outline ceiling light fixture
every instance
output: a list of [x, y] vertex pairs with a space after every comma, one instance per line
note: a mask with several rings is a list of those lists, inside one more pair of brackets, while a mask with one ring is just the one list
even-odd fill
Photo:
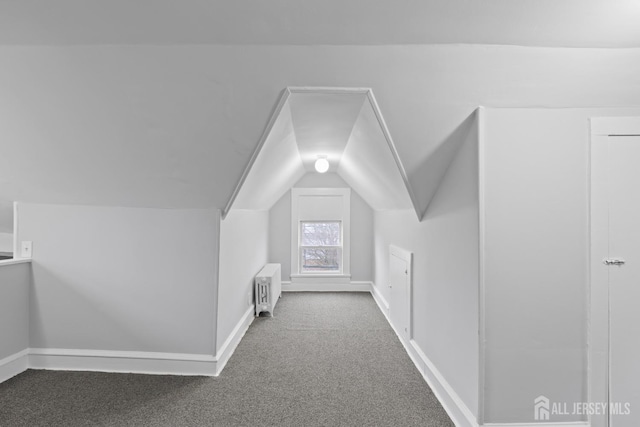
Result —
[[324, 173], [328, 171], [329, 167], [329, 163], [326, 157], [327, 156], [318, 156], [318, 157], [315, 163], [315, 168], [318, 173]]

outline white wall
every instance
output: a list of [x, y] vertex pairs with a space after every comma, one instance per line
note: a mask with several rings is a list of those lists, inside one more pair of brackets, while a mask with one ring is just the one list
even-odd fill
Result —
[[[14, 228], [13, 213], [13, 201], [8, 200], [3, 196], [6, 191], [0, 191], [0, 233], [12, 233]], [[0, 160], [0, 168], [4, 167], [3, 166]], [[3, 160], [8, 161], [4, 157]]]
[[45, 205], [21, 203], [19, 207], [19, 239], [33, 241], [33, 289], [30, 302], [30, 346], [37, 348], [85, 349], [204, 354], [215, 354], [216, 269], [219, 210], [174, 210]]
[[0, 232], [0, 253], [12, 253], [13, 251], [13, 235], [12, 233], [8, 233]]
[[[373, 212], [369, 205], [352, 189], [351, 194], [351, 281], [373, 281]], [[269, 262], [282, 263], [282, 281], [289, 281], [291, 272], [291, 193], [287, 192], [270, 210], [269, 221]], [[293, 187], [304, 188], [350, 188], [338, 175], [331, 173], [320, 174], [316, 173], [308, 173]]]
[[578, 49], [464, 45], [299, 46], [157, 45], [79, 45], [67, 46], [0, 46], [0, 141], [6, 141], [0, 161], [1, 197], [7, 200], [122, 206], [191, 208], [202, 207], [224, 207], [246, 166], [284, 86], [372, 87], [422, 209], [429, 196], [420, 191], [444, 163], [427, 161], [461, 122], [480, 105], [508, 107], [539, 106], [564, 107], [636, 105], [640, 96], [640, 49]]
[[249, 307], [253, 306], [253, 278], [268, 261], [268, 236], [269, 212], [232, 209], [221, 223], [220, 232], [220, 246], [218, 303], [218, 322], [217, 349], [219, 350]]
[[29, 348], [29, 295], [31, 283], [31, 267], [28, 263], [0, 266], [0, 360]]
[[[589, 204], [589, 117], [616, 115], [640, 115], [640, 109], [486, 109], [484, 144], [484, 166], [481, 171], [484, 180], [485, 230], [484, 250], [486, 334], [485, 422], [533, 422], [533, 400], [543, 394], [555, 402], [581, 402], [587, 399], [588, 250], [589, 238], [588, 220]], [[557, 416], [550, 421], [576, 421], [582, 418], [578, 416]]]
[[414, 253], [413, 269], [413, 339], [473, 414], [477, 414], [478, 400], [478, 240], [478, 138], [475, 115], [466, 120], [448, 143], [454, 146], [457, 152], [422, 222], [418, 222], [414, 210], [376, 212], [374, 224], [375, 240], [375, 285], [384, 298], [389, 301], [388, 275], [389, 245], [393, 244]]

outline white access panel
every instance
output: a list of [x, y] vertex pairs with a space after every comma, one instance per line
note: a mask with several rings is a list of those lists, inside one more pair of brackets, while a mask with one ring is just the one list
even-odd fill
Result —
[[403, 249], [390, 245], [389, 274], [390, 299], [389, 304], [389, 312], [391, 323], [397, 334], [408, 343], [412, 339], [411, 322], [412, 315], [411, 310], [411, 299], [412, 261], [412, 253]]
[[281, 265], [278, 263], [270, 263], [265, 265], [261, 271], [256, 276], [254, 281], [255, 285], [255, 315], [258, 316], [263, 312], [267, 312], [273, 315], [274, 308], [281, 295]]

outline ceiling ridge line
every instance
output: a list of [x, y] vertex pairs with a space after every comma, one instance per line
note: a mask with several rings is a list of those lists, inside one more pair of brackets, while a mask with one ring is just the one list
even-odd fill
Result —
[[390, 133], [375, 97], [372, 89], [368, 89], [367, 96], [382, 132], [384, 137], [387, 142], [393, 158], [399, 171], [408, 193], [419, 221], [422, 221], [423, 216], [416, 196], [410, 183], [408, 176], [400, 158]]
[[221, 219], [224, 220], [229, 212], [247, 178], [247, 177], [273, 128], [285, 105], [291, 95], [291, 90], [287, 87], [283, 91], [277, 103], [270, 116], [266, 126], [259, 140], [259, 142], [253, 151], [252, 155], [232, 193], [225, 207], [221, 213]]

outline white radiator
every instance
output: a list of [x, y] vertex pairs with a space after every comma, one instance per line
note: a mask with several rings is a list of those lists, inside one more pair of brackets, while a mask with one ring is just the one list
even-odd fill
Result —
[[255, 276], [255, 315], [258, 316], [262, 312], [268, 312], [273, 316], [273, 311], [276, 304], [281, 295], [281, 265], [278, 263], [270, 263], [265, 265], [261, 271]]

